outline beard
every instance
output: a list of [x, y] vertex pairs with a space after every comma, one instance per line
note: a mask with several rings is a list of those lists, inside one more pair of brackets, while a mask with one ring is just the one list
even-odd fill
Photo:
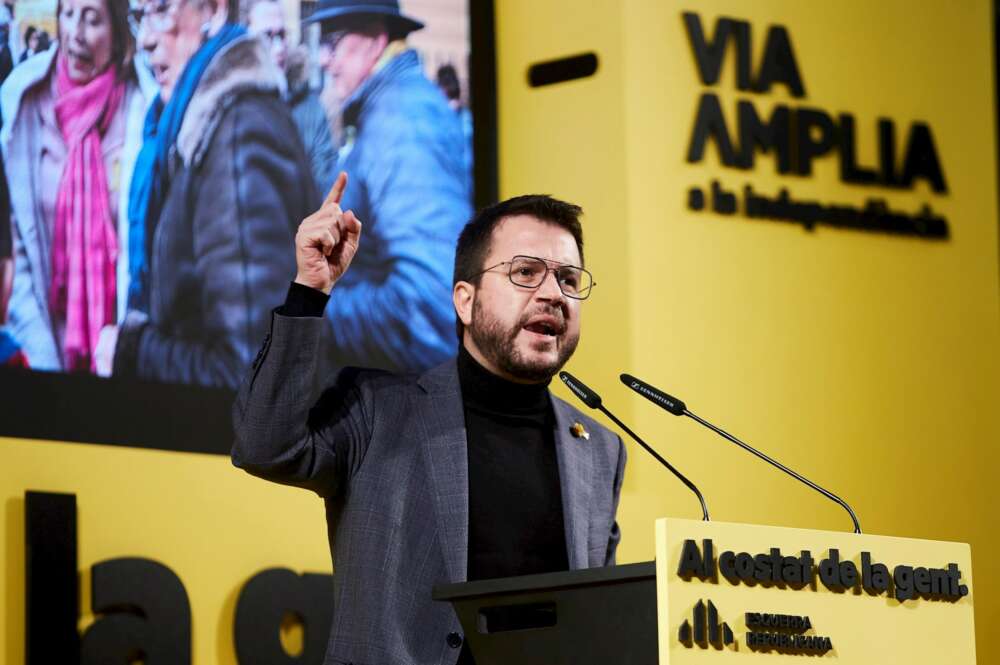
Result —
[[[487, 359], [503, 372], [520, 380], [530, 382], [544, 382], [550, 380], [565, 364], [574, 352], [579, 340], [579, 333], [569, 336], [565, 333], [557, 337], [558, 353], [554, 362], [541, 359], [533, 360], [524, 357], [517, 345], [516, 339], [523, 327], [537, 311], [525, 313], [517, 323], [509, 328], [505, 328], [501, 322], [486, 312], [478, 297], [473, 304], [471, 324], [468, 328], [472, 340]], [[563, 312], [559, 311], [558, 315], [562, 318]]]

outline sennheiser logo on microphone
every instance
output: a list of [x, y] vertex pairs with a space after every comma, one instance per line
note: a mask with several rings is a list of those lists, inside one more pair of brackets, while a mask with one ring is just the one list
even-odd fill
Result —
[[633, 381], [630, 387], [644, 395], [666, 406], [671, 410], [676, 409], [676, 404], [657, 392], [651, 390], [635, 381]]
[[567, 386], [577, 395], [582, 399], [585, 400], [587, 399], [587, 395], [573, 382], [569, 378], [565, 376], [561, 376], [562, 379]]

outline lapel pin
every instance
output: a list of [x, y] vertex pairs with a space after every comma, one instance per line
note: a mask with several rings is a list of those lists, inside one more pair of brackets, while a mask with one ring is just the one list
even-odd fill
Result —
[[576, 438], [583, 438], [589, 441], [590, 435], [588, 431], [584, 427], [581, 423], [575, 422], [570, 428], [571, 434]]

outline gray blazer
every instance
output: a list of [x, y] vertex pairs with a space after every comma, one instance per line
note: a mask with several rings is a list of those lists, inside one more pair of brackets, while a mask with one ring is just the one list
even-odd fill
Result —
[[[316, 370], [324, 319], [317, 317], [285, 317], [274, 313], [269, 334], [239, 392], [233, 411], [235, 438], [232, 456], [234, 465], [265, 479], [313, 490], [325, 500], [334, 574], [334, 616], [325, 663], [454, 665], [460, 650], [448, 645], [448, 633], [462, 633], [451, 605], [430, 599], [433, 585], [466, 580], [468, 551], [468, 468], [464, 413], [455, 361], [450, 361], [419, 376], [403, 376], [352, 368], [341, 371], [334, 385], [318, 390]], [[552, 397], [568, 559], [571, 569], [612, 565], [620, 535], [615, 517], [624, 471], [625, 451], [620, 438], [559, 399]], [[576, 438], [569, 432], [574, 423], [582, 423], [590, 438]]]

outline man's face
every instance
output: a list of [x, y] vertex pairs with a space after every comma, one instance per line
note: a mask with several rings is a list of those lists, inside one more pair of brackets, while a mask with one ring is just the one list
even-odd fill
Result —
[[[505, 264], [481, 274], [469, 308], [456, 303], [465, 328], [463, 343], [472, 355], [489, 370], [506, 379], [526, 383], [549, 380], [565, 363], [576, 349], [580, 334], [580, 301], [563, 295], [554, 273], [548, 272], [540, 286], [532, 288], [515, 285], [509, 278], [509, 265]], [[569, 232], [554, 224], [543, 222], [528, 214], [505, 218], [493, 231], [491, 247], [483, 268], [510, 261], [516, 254], [542, 258], [553, 268], [563, 265], [580, 266], [581, 260], [575, 240]]]
[[211, 17], [211, 12], [199, 6], [194, 0], [187, 2], [180, 0], [148, 0], [142, 4], [142, 16], [137, 43], [149, 54], [149, 64], [159, 86], [162, 100], [165, 104], [171, 97], [178, 79], [186, 64], [203, 43], [202, 27]]
[[282, 6], [279, 2], [266, 1], [257, 3], [251, 10], [248, 19], [248, 33], [253, 36], [262, 36], [274, 62], [279, 68], [284, 69], [287, 56], [287, 43], [284, 12]]
[[387, 33], [381, 31], [371, 35], [359, 32], [334, 32], [323, 38], [326, 45], [327, 55], [321, 58], [332, 77], [337, 97], [342, 100], [346, 100], [368, 78], [388, 43]]

